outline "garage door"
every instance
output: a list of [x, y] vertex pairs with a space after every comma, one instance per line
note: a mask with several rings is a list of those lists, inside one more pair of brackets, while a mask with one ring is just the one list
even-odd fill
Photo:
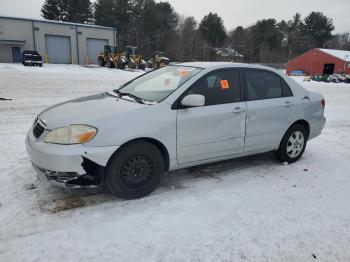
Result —
[[62, 64], [70, 64], [71, 62], [71, 44], [70, 37], [68, 36], [62, 36], [46, 35], [45, 37], [46, 49], [48, 57], [48, 61], [49, 63]]
[[87, 41], [87, 49], [88, 59], [87, 59], [90, 64], [97, 64], [98, 62], [97, 58], [100, 53], [100, 52], [104, 50], [104, 46], [108, 44], [108, 40], [102, 39], [96, 39], [88, 38]]

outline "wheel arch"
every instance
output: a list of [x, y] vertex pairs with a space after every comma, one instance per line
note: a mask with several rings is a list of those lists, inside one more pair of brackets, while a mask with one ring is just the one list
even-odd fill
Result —
[[299, 120], [294, 122], [287, 130], [289, 130], [292, 126], [296, 125], [300, 125], [304, 127], [307, 133], [308, 138], [310, 134], [310, 125], [306, 120], [302, 119]]
[[310, 134], [310, 125], [307, 121], [303, 119], [300, 119], [296, 121], [289, 126], [285, 131], [281, 139], [279, 145], [278, 143], [278, 148], [280, 148], [282, 142], [284, 137], [290, 128], [291, 128], [295, 125], [300, 125], [304, 127], [307, 133], [308, 138]]
[[170, 160], [169, 153], [167, 149], [163, 143], [156, 139], [148, 137], [139, 137], [141, 138], [136, 138], [124, 143], [113, 153], [108, 162], [107, 165], [108, 166], [110, 161], [116, 153], [120, 152], [123, 148], [127, 147], [129, 144], [137, 142], [144, 141], [150, 143], [154, 145], [158, 148], [162, 155], [164, 159], [165, 169], [165, 171], [168, 171], [170, 166]]

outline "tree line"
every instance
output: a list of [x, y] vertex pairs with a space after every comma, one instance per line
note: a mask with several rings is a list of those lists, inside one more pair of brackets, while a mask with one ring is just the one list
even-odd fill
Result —
[[273, 18], [259, 20], [254, 24], [248, 27], [238, 26], [233, 30], [227, 31], [222, 18], [217, 13], [209, 13], [198, 22], [193, 16], [186, 17], [178, 14], [169, 2], [156, 2], [152, 0], [98, 0], [93, 4], [88, 0], [46, 0], [41, 9], [42, 15], [45, 19], [72, 22], [93, 24], [118, 28], [117, 43], [122, 50], [125, 45], [134, 45], [139, 47], [141, 53], [145, 56], [152, 56], [155, 51], [164, 51], [173, 61], [217, 60], [238, 61], [254, 63], [283, 63], [313, 48], [330, 48], [350, 50], [350, 33], [333, 34], [334, 28], [333, 20], [327, 17], [322, 12], [312, 12], [304, 18], [298, 13], [288, 21], [277, 21]]

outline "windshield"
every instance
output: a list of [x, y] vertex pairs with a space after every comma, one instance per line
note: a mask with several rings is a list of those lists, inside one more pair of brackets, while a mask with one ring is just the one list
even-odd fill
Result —
[[183, 84], [204, 69], [191, 67], [179, 66], [169, 66], [151, 72], [140, 77], [135, 79], [118, 90], [125, 94], [130, 94], [144, 100], [148, 101], [159, 102], [163, 100], [167, 97]]

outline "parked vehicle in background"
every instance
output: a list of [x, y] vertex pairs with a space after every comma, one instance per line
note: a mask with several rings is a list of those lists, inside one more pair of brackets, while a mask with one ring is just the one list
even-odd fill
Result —
[[38, 66], [42, 67], [43, 63], [42, 56], [36, 51], [31, 51], [27, 50], [22, 52], [22, 58], [21, 56], [22, 62], [22, 64], [25, 66]]
[[331, 83], [350, 83], [350, 75], [344, 74], [333, 74], [331, 75], [315, 75], [311, 76], [311, 78], [313, 81]]
[[99, 54], [98, 58], [98, 62], [101, 67], [107, 66], [108, 68], [112, 68], [125, 69], [126, 65], [126, 61], [122, 54], [123, 53], [119, 51], [117, 46], [107, 45], [104, 46], [104, 51]]
[[150, 72], [130, 81], [113, 91], [73, 100], [53, 106], [39, 114], [27, 134], [26, 143], [27, 152], [37, 172], [52, 182], [69, 187], [105, 186], [115, 195], [129, 199], [142, 197], [152, 192], [159, 184], [164, 172], [244, 156], [274, 151], [280, 161], [291, 163], [298, 161], [304, 153], [307, 141], [320, 135], [326, 120], [324, 116], [325, 100], [321, 94], [307, 91], [299, 84], [278, 70], [262, 66], [244, 64], [199, 62], [169, 66]]
[[333, 76], [337, 78], [339, 82], [345, 82], [346, 80], [346, 79], [345, 75], [337, 74], [333, 74]]
[[129, 69], [138, 69], [145, 70], [146, 66], [146, 62], [143, 59], [142, 55], [139, 53], [138, 48], [139, 47], [131, 46], [126, 46], [125, 49], [124, 56]]
[[350, 83], [350, 75], [344, 75], [345, 79], [345, 83]]
[[148, 63], [149, 68], [157, 69], [168, 65], [170, 64], [170, 59], [167, 57], [166, 56], [164, 52], [160, 52], [158, 50], [150, 60]]

